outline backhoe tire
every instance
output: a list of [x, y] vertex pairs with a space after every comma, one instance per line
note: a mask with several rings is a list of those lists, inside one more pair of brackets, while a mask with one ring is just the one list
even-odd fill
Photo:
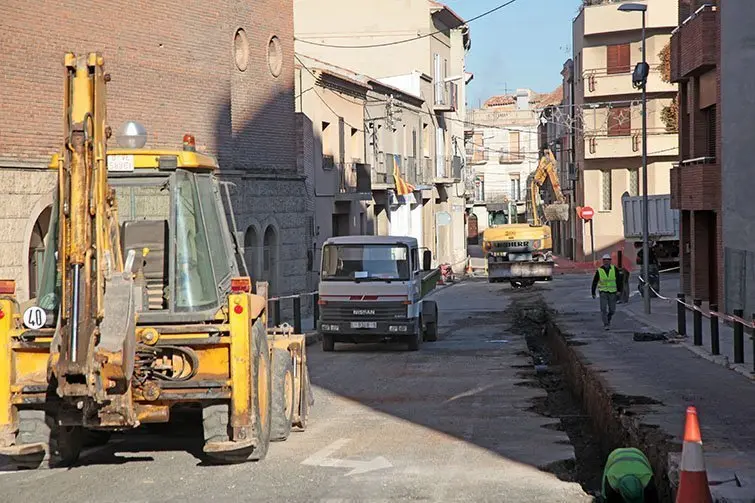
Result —
[[[271, 423], [270, 418], [271, 409], [270, 404], [271, 396], [270, 359], [266, 333], [262, 322], [260, 318], [253, 324], [252, 337], [252, 372], [251, 385], [253, 402], [252, 422], [256, 444], [254, 449], [206, 454], [213, 462], [224, 464], [236, 464], [251, 460], [256, 461], [264, 459], [269, 448]], [[229, 441], [231, 437], [230, 414], [230, 402], [210, 404], [203, 406], [203, 425], [205, 442], [222, 442]]]
[[286, 440], [291, 432], [294, 409], [294, 370], [291, 355], [288, 351], [274, 348], [272, 360], [272, 392], [271, 415], [271, 429], [270, 440], [274, 442]]
[[69, 467], [77, 462], [83, 448], [83, 429], [78, 426], [58, 426], [55, 416], [42, 410], [18, 410], [19, 430], [17, 437], [17, 444], [24, 445], [38, 443], [44, 443], [47, 447], [45, 453], [14, 457], [10, 460], [18, 467], [31, 469], [44, 468]]
[[322, 334], [322, 350], [325, 352], [333, 352], [335, 348], [335, 343], [334, 336], [330, 334]]

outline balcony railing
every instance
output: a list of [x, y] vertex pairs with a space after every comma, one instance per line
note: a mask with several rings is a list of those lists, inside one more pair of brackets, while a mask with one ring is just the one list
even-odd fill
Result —
[[456, 111], [458, 104], [458, 87], [456, 83], [452, 82], [445, 82], [441, 81], [435, 82], [434, 101], [434, 110], [437, 112], [451, 112]]
[[499, 164], [505, 164], [520, 163], [525, 160], [525, 156], [523, 152], [519, 151], [520, 152], [502, 152], [499, 154], [498, 161]]
[[371, 170], [369, 165], [357, 162], [351, 162], [353, 163], [341, 164], [338, 165], [339, 174], [338, 183], [338, 194], [367, 194], [371, 193]]

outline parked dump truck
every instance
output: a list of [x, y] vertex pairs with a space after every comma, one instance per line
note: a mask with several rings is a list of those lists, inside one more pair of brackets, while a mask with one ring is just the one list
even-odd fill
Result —
[[117, 135], [123, 149], [107, 149], [106, 105], [104, 63], [101, 54], [65, 54], [64, 143], [49, 165], [58, 174], [39, 295], [23, 313], [15, 299], [15, 281], [0, 280], [0, 461], [30, 468], [73, 464], [86, 444], [107, 442], [110, 432], [132, 429], [147, 423], [165, 423], [180, 405], [202, 408], [205, 453], [211, 462], [234, 463], [265, 458], [270, 440], [285, 440], [292, 428], [305, 429], [310, 398], [304, 336], [280, 329], [266, 331], [266, 284], [254, 286], [248, 274], [239, 240], [230, 206], [224, 207], [215, 159], [197, 152], [193, 135], [185, 134], [183, 149], [145, 150], [146, 131], [133, 121]]
[[[648, 195], [649, 217], [648, 221], [649, 233], [649, 240], [654, 243], [653, 249], [662, 267], [674, 267], [679, 265], [679, 211], [671, 208], [671, 194]], [[642, 196], [630, 196], [626, 192], [622, 197], [624, 236], [626, 240], [633, 242], [636, 249], [641, 250], [643, 235], [642, 207], [643, 201]]]
[[[527, 223], [520, 223], [514, 220], [508, 204], [488, 205], [489, 219], [489, 227], [484, 231], [482, 248], [485, 255], [489, 282], [509, 281], [514, 288], [530, 286], [537, 281], [551, 281], [553, 272], [552, 246], [552, 234], [548, 221], [563, 221], [568, 219], [568, 205], [561, 191], [556, 171], [556, 162], [551, 150], [545, 149], [542, 154], [537, 169], [529, 179], [528, 210], [532, 219]], [[547, 204], [538, 204], [538, 196], [542, 190], [547, 192], [546, 179], [549, 183], [551, 189]]]
[[317, 323], [324, 351], [333, 351], [335, 342], [346, 342], [350, 343], [399, 341], [407, 343], [409, 351], [417, 351], [423, 341], [436, 341], [438, 336], [438, 311], [436, 302], [424, 298], [435, 288], [440, 277], [440, 268], [431, 268], [431, 251], [425, 250], [421, 263], [417, 239], [410, 237], [380, 236], [348, 236], [330, 238], [323, 244], [321, 271], [319, 286], [319, 319]]

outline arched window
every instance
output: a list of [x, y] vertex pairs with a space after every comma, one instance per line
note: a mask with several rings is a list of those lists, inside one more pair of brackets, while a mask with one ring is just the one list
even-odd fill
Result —
[[255, 226], [251, 225], [246, 229], [244, 240], [245, 260], [248, 271], [254, 283], [255, 283], [261, 279], [259, 270], [260, 248], [258, 232]]
[[41, 213], [35, 222], [29, 244], [28, 253], [28, 259], [29, 267], [28, 271], [29, 285], [29, 298], [36, 297], [42, 277], [42, 272], [44, 251], [52, 212], [52, 207], [48, 205]]
[[268, 291], [277, 293], [279, 288], [278, 281], [278, 267], [279, 259], [278, 236], [276, 230], [272, 225], [268, 225], [264, 234], [263, 245], [262, 268], [262, 277], [271, 284]]

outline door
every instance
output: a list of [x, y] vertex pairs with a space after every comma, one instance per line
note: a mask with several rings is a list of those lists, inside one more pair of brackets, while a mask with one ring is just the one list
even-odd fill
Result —
[[467, 241], [469, 245], [474, 245], [478, 244], [479, 238], [478, 219], [476, 214], [471, 213], [468, 218], [468, 237]]

